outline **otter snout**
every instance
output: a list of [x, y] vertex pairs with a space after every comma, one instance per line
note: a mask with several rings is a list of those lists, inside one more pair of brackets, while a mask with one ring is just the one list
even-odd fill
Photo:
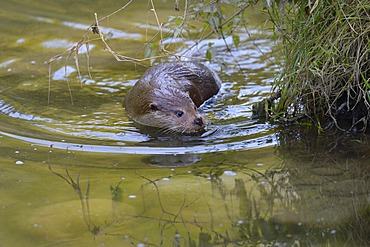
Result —
[[204, 124], [204, 122], [202, 118], [196, 118], [193, 122], [194, 124], [202, 127]]

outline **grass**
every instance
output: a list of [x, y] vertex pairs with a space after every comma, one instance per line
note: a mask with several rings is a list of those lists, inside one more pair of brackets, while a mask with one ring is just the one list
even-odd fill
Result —
[[309, 7], [286, 4], [282, 18], [281, 8], [273, 6], [270, 12], [277, 30], [282, 33], [283, 41], [282, 53], [285, 57], [282, 74], [275, 86], [275, 90], [281, 91], [281, 97], [276, 106], [275, 111], [285, 113], [285, 119], [293, 118], [299, 115], [306, 115], [320, 128], [333, 126], [345, 131], [365, 131], [369, 123], [370, 111], [369, 96], [370, 58], [369, 53], [370, 45], [370, 4], [363, 0], [316, 1], [314, 6]]

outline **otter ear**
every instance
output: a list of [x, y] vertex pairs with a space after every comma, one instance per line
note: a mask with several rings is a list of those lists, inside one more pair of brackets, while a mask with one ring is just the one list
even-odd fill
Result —
[[156, 104], [152, 103], [149, 104], [149, 109], [152, 111], [157, 111], [158, 110], [158, 106]]

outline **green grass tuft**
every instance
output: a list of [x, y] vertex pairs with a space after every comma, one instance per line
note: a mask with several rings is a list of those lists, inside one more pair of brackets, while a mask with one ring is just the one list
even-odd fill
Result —
[[359, 131], [364, 131], [369, 124], [370, 112], [370, 57], [369, 53], [370, 47], [370, 4], [363, 0], [340, 0], [338, 1], [317, 1], [310, 6], [285, 3], [285, 7], [277, 6], [271, 6], [270, 13], [278, 31], [283, 34], [283, 52], [284, 58], [283, 72], [275, 86], [275, 90], [280, 91], [282, 96], [276, 106], [275, 112], [284, 112], [286, 119], [293, 118], [300, 114], [306, 115], [315, 122], [318, 127], [323, 126], [327, 127], [334, 126], [342, 130]]

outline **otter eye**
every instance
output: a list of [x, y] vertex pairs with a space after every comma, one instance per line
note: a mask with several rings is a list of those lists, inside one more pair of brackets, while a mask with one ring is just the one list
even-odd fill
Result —
[[182, 117], [184, 113], [183, 111], [175, 111], [176, 116], [178, 117]]
[[150, 110], [155, 111], [159, 110], [158, 109], [158, 106], [156, 104], [152, 103], [149, 105], [150, 109]]

